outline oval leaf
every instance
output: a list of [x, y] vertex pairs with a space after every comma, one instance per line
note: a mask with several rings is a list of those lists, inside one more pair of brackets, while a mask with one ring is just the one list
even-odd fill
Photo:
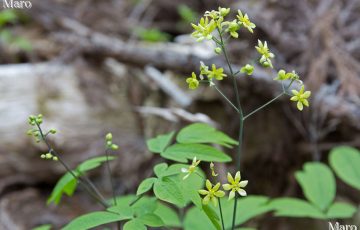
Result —
[[333, 149], [330, 154], [329, 160], [331, 166], [334, 170], [337, 176], [341, 178], [344, 182], [351, 186], [360, 190], [360, 151], [354, 148], [345, 146], [341, 146]]
[[155, 175], [159, 178], [163, 176], [163, 175], [166, 171], [168, 167], [169, 166], [165, 163], [159, 163], [161, 164], [156, 164], [158, 165], [154, 166], [154, 170], [153, 168]]
[[133, 220], [126, 222], [123, 228], [123, 230], [147, 230], [146, 226], [140, 221], [137, 219], [133, 219]]
[[222, 132], [217, 130], [213, 127], [207, 124], [203, 123], [196, 123], [188, 126], [182, 129], [178, 134], [176, 138], [179, 143], [212, 143], [222, 145], [227, 147], [231, 147], [231, 145], [236, 145], [239, 143]]
[[176, 205], [182, 207], [185, 205], [185, 201], [180, 189], [177, 183], [167, 177], [157, 180], [154, 184], [154, 192], [155, 196], [159, 199]]
[[180, 219], [177, 213], [171, 208], [159, 202], [157, 208], [154, 213], [155, 214], [161, 218], [165, 226], [170, 227], [174, 227], [179, 228], [182, 226], [181, 223]]
[[315, 207], [311, 204], [305, 201], [299, 199], [293, 198], [277, 198], [279, 199], [274, 199], [269, 205], [270, 208], [275, 209], [275, 214], [276, 216], [297, 217], [304, 217], [315, 218], [324, 219], [326, 218], [324, 214], [322, 213]]
[[154, 183], [157, 179], [158, 178], [151, 177], [149, 178], [148, 178], [142, 181], [139, 186], [137, 190], [136, 196], [137, 194], [137, 196], [142, 194], [150, 190], [152, 187]]
[[303, 171], [298, 171], [295, 175], [298, 182], [301, 186], [304, 194], [307, 199], [321, 210], [326, 210], [333, 201], [336, 191], [336, 186], [334, 177], [332, 172], [327, 165], [320, 163], [305, 163]]
[[176, 132], [171, 132], [163, 135], [159, 135], [155, 138], [149, 139], [147, 142], [147, 146], [149, 150], [150, 151], [154, 153], [161, 153], [169, 144], [173, 137], [175, 133]]
[[77, 217], [64, 227], [62, 230], [71, 230], [84, 229], [88, 229], [96, 227], [105, 224], [120, 221], [126, 219], [128, 219], [128, 217], [113, 213], [104, 211], [97, 211], [99, 212], [94, 212]]
[[357, 210], [355, 207], [349, 204], [341, 202], [336, 202], [330, 206], [328, 210], [326, 215], [329, 219], [346, 218], [350, 218], [354, 215]]
[[164, 226], [164, 224], [161, 218], [155, 214], [151, 213], [147, 213], [147, 214], [140, 216], [137, 219], [144, 224], [151, 227], [157, 227]]
[[195, 156], [198, 160], [200, 160], [208, 162], [227, 162], [231, 161], [231, 157], [230, 157], [223, 152], [213, 147], [207, 145], [201, 144], [175, 144], [173, 145], [168, 147], [161, 155], [165, 158], [184, 163], [186, 163], [188, 158], [192, 160]]

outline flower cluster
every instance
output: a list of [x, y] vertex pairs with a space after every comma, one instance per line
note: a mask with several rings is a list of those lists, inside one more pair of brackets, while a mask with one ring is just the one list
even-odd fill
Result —
[[41, 154], [40, 158], [41, 157], [43, 159], [47, 159], [48, 160], [53, 159], [51, 160], [57, 161], [58, 159], [58, 157], [53, 155], [52, 153], [48, 152], [49, 153]]
[[205, 12], [204, 17], [202, 17], [197, 25], [191, 24], [195, 31], [192, 34], [193, 37], [197, 39], [197, 41], [201, 41], [205, 39], [210, 40], [214, 39], [213, 31], [218, 30], [221, 35], [224, 31], [234, 38], [238, 38], [239, 36], [238, 32], [241, 27], [245, 27], [247, 29], [253, 34], [253, 29], [257, 26], [251, 22], [247, 14], [243, 14], [239, 9], [236, 18], [230, 21], [226, 21], [225, 18], [230, 12], [230, 8], [223, 8], [219, 7], [217, 11], [215, 10]]
[[[249, 32], [253, 33], [256, 25], [250, 21], [249, 16], [238, 10], [236, 18], [231, 20], [225, 20], [225, 18], [230, 12], [230, 8], [223, 8], [219, 7], [218, 10], [206, 11], [204, 15], [200, 20], [199, 25], [192, 24], [195, 31], [192, 34], [199, 42], [205, 39], [214, 41], [216, 47], [214, 51], [217, 54], [223, 53], [231, 72], [234, 78], [239, 72], [248, 75], [252, 75], [254, 71], [254, 66], [249, 64], [244, 65], [238, 72], [233, 73], [228, 57], [225, 46], [225, 42], [228, 36], [230, 38], [239, 38], [239, 31], [242, 27], [246, 28]], [[310, 97], [311, 93], [310, 91], [305, 91], [304, 86], [298, 75], [295, 71], [287, 72], [281, 69], [274, 80], [283, 81], [287, 80], [291, 81], [286, 90], [283, 86], [283, 94], [290, 95], [285, 91], [288, 90], [294, 81], [300, 83], [301, 89], [298, 91], [293, 89], [290, 100], [297, 102], [297, 107], [301, 112], [305, 106], [309, 106], [308, 98]], [[214, 80], [223, 80], [226, 75], [223, 68], [217, 68], [214, 63], [210, 67], [201, 62], [200, 67], [200, 74], [197, 76], [194, 72], [186, 80], [190, 89], [198, 89], [200, 82], [207, 82], [211, 86], [215, 85]], [[255, 47], [257, 51], [260, 55], [259, 62], [263, 67], [267, 67], [274, 68], [272, 60], [275, 56], [269, 49], [267, 41], [258, 40], [258, 43]]]
[[[223, 80], [227, 75], [224, 73], [224, 69], [222, 68], [217, 68], [215, 64], [212, 64], [211, 69], [203, 63], [201, 61], [200, 68], [200, 73], [199, 77], [200, 79], [204, 79], [204, 77], [207, 77], [207, 79], [210, 83], [214, 80], [213, 79], [219, 80]], [[199, 80], [198, 80], [196, 75], [193, 71], [192, 73], [192, 76], [187, 78], [186, 81], [188, 83], [189, 87], [189, 89], [194, 89], [198, 88], [199, 84]]]
[[292, 83], [292, 82], [296, 81], [297, 82], [301, 85], [300, 91], [294, 90], [291, 91], [293, 96], [289, 100], [293, 101], [297, 102], [297, 106], [298, 110], [302, 111], [305, 105], [307, 108], [309, 105], [308, 99], [311, 95], [311, 91], [305, 91], [305, 87], [298, 74], [294, 71], [290, 72], [286, 72], [285, 70], [281, 69], [278, 73], [276, 78], [274, 78], [274, 80], [283, 81], [288, 80], [292, 81], [288, 87], [290, 87]]
[[[234, 179], [230, 173], [227, 174], [228, 183], [222, 185], [223, 189], [227, 191], [230, 191], [228, 200], [232, 200], [235, 196], [236, 192], [241, 196], [246, 196], [247, 194], [246, 192], [243, 188], [248, 184], [248, 180], [241, 181], [240, 172], [238, 171], [235, 176], [235, 178]], [[208, 204], [211, 200], [215, 207], [217, 204], [217, 199], [222, 197], [225, 195], [225, 191], [219, 190], [221, 185], [220, 183], [216, 183], [214, 186], [207, 178], [205, 185], [205, 186], [207, 190], [202, 189], [198, 191], [201, 195], [205, 196], [203, 199], [203, 204]]]
[[[218, 198], [225, 196], [225, 192], [220, 189], [221, 185], [224, 190], [229, 191], [229, 201], [235, 197], [236, 192], [241, 196], [246, 196], [247, 194], [243, 188], [248, 184], [248, 180], [241, 181], [240, 171], [235, 174], [234, 178], [229, 172], [227, 176], [228, 183], [223, 185], [219, 182], [213, 185], [209, 179], [206, 179], [205, 186], [206, 189], [202, 189], [198, 191], [200, 195], [203, 195], [204, 197], [202, 201], [205, 206], [211, 201], [216, 207], [218, 202]], [[195, 156], [191, 165], [187, 168], [181, 168], [181, 172], [187, 174], [183, 178], [184, 180], [188, 178], [191, 174], [196, 173], [196, 168], [200, 162]], [[214, 165], [211, 161], [210, 166], [211, 173], [213, 177], [217, 177], [219, 175], [215, 172]]]
[[116, 150], [118, 149], [118, 145], [114, 144], [113, 143], [112, 141], [113, 137], [111, 133], [108, 133], [105, 137], [105, 139], [106, 149], [111, 150]]
[[[27, 133], [30, 136], [34, 136], [37, 143], [44, 139], [50, 134], [54, 134], [58, 131], [57, 130], [53, 128], [44, 134], [40, 128], [40, 126], [43, 122], [43, 116], [44, 115], [40, 114], [36, 116], [34, 115], [30, 115], [28, 119], [28, 124], [34, 128], [29, 129]], [[52, 154], [51, 151], [50, 152], [43, 154], [41, 154], [40, 158], [49, 160], [51, 159], [55, 161], [59, 160], [58, 159], [58, 157]]]
[[[30, 136], [34, 136], [37, 143], [41, 141], [43, 137], [41, 132], [39, 128], [43, 121], [43, 116], [44, 115], [40, 114], [36, 116], [34, 115], [30, 115], [28, 119], [28, 124], [33, 127], [27, 131], [27, 134]], [[43, 134], [44, 136], [45, 137], [49, 135], [50, 134], [54, 134], [58, 131], [56, 129], [52, 128], [47, 133]]]

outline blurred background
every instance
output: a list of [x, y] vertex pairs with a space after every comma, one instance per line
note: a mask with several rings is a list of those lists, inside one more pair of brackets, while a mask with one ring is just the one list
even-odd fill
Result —
[[[80, 188], [72, 198], [64, 197], [60, 206], [46, 206], [46, 200], [55, 184], [65, 171], [59, 163], [41, 160], [39, 156], [47, 150], [44, 145], [36, 143], [25, 134], [28, 129], [27, 118], [30, 114], [43, 114], [45, 128], [56, 128], [59, 132], [50, 140], [72, 168], [85, 159], [104, 154], [104, 136], [108, 131], [113, 133], [115, 143], [119, 144], [118, 159], [112, 163], [117, 195], [134, 193], [140, 181], [151, 175], [153, 165], [163, 160], [147, 151], [145, 140], [159, 134], [178, 129], [192, 122], [204, 122], [214, 125], [236, 139], [238, 120], [232, 108], [211, 88], [204, 86], [195, 91], [188, 90], [185, 80], [193, 71], [197, 71], [200, 61], [225, 66], [223, 58], [215, 54], [212, 43], [198, 43], [189, 35], [192, 31], [191, 22], [197, 22], [206, 10], [216, 9], [220, 6], [232, 8], [232, 18], [239, 8], [258, 26], [253, 35], [242, 29], [239, 39], [230, 41], [229, 47], [232, 63], [239, 66], [256, 62], [258, 56], [254, 47], [259, 39], [268, 41], [269, 47], [276, 56], [274, 63], [275, 69], [296, 70], [312, 94], [311, 107], [300, 113], [286, 96], [248, 120], [245, 127], [245, 141], [242, 159], [242, 177], [252, 181], [247, 188], [248, 193], [275, 197], [288, 196], [304, 198], [301, 190], [294, 177], [294, 172], [302, 168], [303, 162], [314, 161], [327, 162], [329, 150], [338, 145], [347, 145], [360, 148], [360, 0], [308, 0], [298, 1], [276, 0], [244, 0], [240, 1], [188, 0], [175, 1], [161, 0], [31, 0], [31, 9], [7, 10], [0, 6], [0, 128], [0, 229], [29, 229], [39, 224], [50, 223], [57, 229], [74, 217], [100, 208]], [[253, 77], [238, 78], [241, 99], [247, 113], [280, 93], [281, 88], [272, 79], [277, 73], [258, 67]], [[326, 222], [317, 220], [278, 218], [268, 214], [248, 224], [261, 229], [328, 229]], [[359, 192], [337, 180], [337, 197], [359, 205]], [[89, 175], [107, 196], [111, 198], [111, 188], [104, 167]], [[231, 81], [221, 81], [220, 88], [234, 101]], [[234, 170], [234, 165], [218, 165], [219, 169], [225, 171]], [[350, 223], [359, 223], [359, 213]], [[226, 152], [234, 157], [235, 149]]]

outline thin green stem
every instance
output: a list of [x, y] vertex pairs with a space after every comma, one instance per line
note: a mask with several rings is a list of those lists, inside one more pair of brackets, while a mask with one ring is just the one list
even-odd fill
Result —
[[225, 228], [223, 216], [221, 202], [219, 197], [218, 201], [219, 205], [220, 216], [222, 225], [222, 229], [225, 230]]
[[105, 208], [108, 208], [108, 204], [107, 203], [103, 197], [96, 193], [97, 190], [94, 190], [95, 194], [93, 193], [92, 189], [87, 186], [92, 185], [92, 183], [87, 184], [81, 177], [78, 177], [62, 159], [62, 158], [51, 146], [43, 132], [39, 124], [36, 121], [36, 125], [38, 129], [42, 139], [46, 145], [48, 149], [49, 152], [57, 157], [59, 162], [61, 163], [66, 170], [68, 172], [73, 176], [88, 193], [91, 196]]
[[254, 114], [259, 111], [263, 109], [272, 103], [285, 94], [283, 91], [282, 93], [278, 95], [261, 106], [251, 112], [245, 116], [244, 115], [243, 120], [247, 120], [246, 119]]
[[[236, 167], [237, 171], [240, 171], [241, 161], [241, 155], [243, 140], [244, 119], [242, 118], [244, 117], [240, 101], [239, 92], [235, 75], [231, 65], [229, 59], [222, 36], [221, 32], [218, 27], [219, 36], [221, 41], [221, 47], [227, 63], [231, 75], [233, 79], [233, 86], [235, 93], [236, 98], [240, 125], [239, 123], [239, 128], [238, 145], [236, 157]], [[233, 211], [232, 226], [231, 230], [234, 230], [235, 224], [236, 215], [237, 207], [237, 197], [236, 195], [235, 199]]]
[[117, 205], [117, 203], [115, 191], [115, 186], [113, 181], [112, 174], [109, 161], [109, 151], [107, 148], [105, 152], [106, 154], [106, 160], [107, 168], [110, 180], [112, 191], [114, 205]]
[[239, 112], [239, 111], [237, 107], [229, 100], [219, 88], [215, 85], [214, 86], [215, 88], [224, 99], [235, 109], [238, 114]]

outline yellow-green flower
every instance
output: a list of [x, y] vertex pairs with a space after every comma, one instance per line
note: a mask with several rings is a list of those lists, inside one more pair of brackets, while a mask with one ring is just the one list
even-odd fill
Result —
[[192, 34], [193, 37], [197, 38], [197, 41], [201, 41], [205, 39], [211, 40], [212, 38], [212, 33], [216, 28], [216, 24], [214, 20], [209, 20], [206, 16], [205, 18], [201, 18], [200, 21], [198, 25], [192, 24], [191, 24], [192, 26], [195, 30]]
[[181, 172], [186, 173], [188, 173], [183, 177], [183, 181], [184, 180], [190, 176], [194, 171], [195, 173], [196, 168], [200, 162], [201, 161], [196, 159], [198, 158], [194, 157], [191, 165], [187, 168], [183, 168], [182, 167]]
[[238, 14], [237, 17], [239, 21], [239, 25], [243, 25], [245, 27], [252, 33], [253, 33], [253, 29], [257, 26], [255, 24], [250, 21], [248, 16], [246, 13], [244, 16], [240, 10], [238, 10]]
[[292, 89], [292, 93], [294, 96], [289, 99], [292, 101], [297, 101], [297, 107], [301, 112], [303, 109], [303, 105], [307, 106], [308, 108], [309, 104], [309, 103], [307, 99], [310, 97], [311, 93], [310, 91], [305, 91], [304, 93], [304, 86], [303, 84], [300, 90], [301, 91], [293, 90]]
[[250, 65], [251, 64], [247, 64], [239, 70], [241, 71], [239, 72], [246, 73], [247, 75], [251, 75], [252, 74], [254, 70], [254, 66]]
[[267, 45], [267, 44], [266, 40], [263, 44], [259, 39], [258, 41], [258, 46], [255, 46], [256, 50], [262, 55], [260, 59], [260, 62], [263, 66], [268, 67], [268, 66], [272, 68], [274, 68], [273, 67], [272, 63], [270, 59], [275, 57], [276, 56], [272, 53], [270, 51]]
[[237, 32], [240, 28], [240, 27], [237, 21], [235, 20], [234, 20], [230, 22], [226, 22], [226, 23], [228, 27], [226, 30], [232, 37], [237, 38], [238, 38], [238, 32]]
[[223, 187], [224, 190], [231, 190], [229, 194], [229, 200], [233, 199], [235, 196], [235, 192], [237, 192], [242, 196], [246, 196], [247, 194], [245, 190], [243, 189], [248, 183], [248, 181], [247, 180], [241, 181], [240, 171], [238, 171], [235, 176], [235, 180], [229, 172], [227, 175], [227, 177], [229, 184], [224, 184]]
[[219, 190], [220, 186], [220, 183], [217, 183], [213, 188], [213, 186], [209, 180], [206, 180], [206, 186], [207, 190], [198, 190], [199, 194], [206, 196], [203, 199], [202, 203], [206, 206], [209, 202], [210, 201], [215, 205], [213, 206], [217, 206], [218, 201], [217, 198], [220, 198], [224, 196], [225, 194], [225, 192], [221, 190]]
[[224, 72], [224, 69], [223, 68], [219, 68], [217, 69], [215, 64], [212, 64], [212, 68], [211, 71], [208, 72], [208, 77], [211, 81], [212, 78], [214, 78], [218, 80], [223, 80], [223, 77], [226, 77], [226, 74], [222, 73]]
[[189, 85], [189, 88], [192, 89], [196, 89], [199, 85], [199, 81], [198, 81], [195, 73], [193, 72], [192, 71], [192, 76], [186, 79], [186, 81]]

